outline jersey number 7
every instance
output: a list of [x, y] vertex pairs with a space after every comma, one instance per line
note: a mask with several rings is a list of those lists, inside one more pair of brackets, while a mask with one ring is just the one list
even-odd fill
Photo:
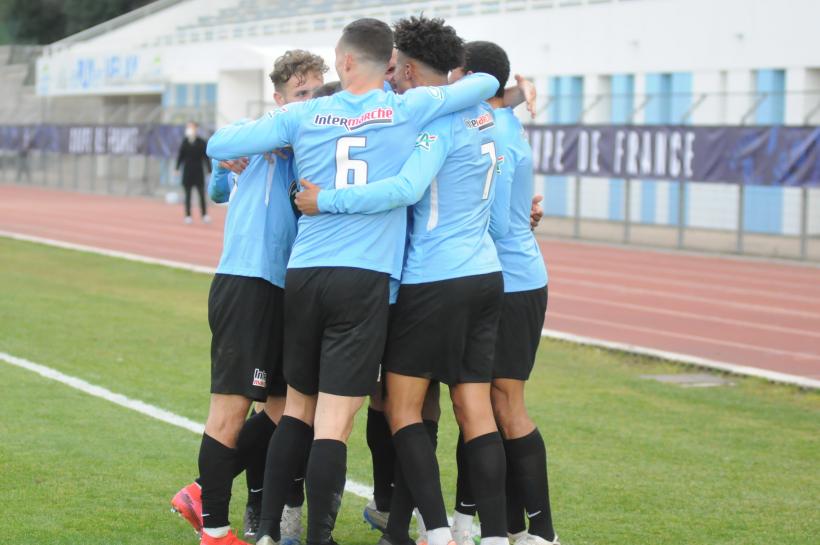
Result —
[[494, 175], [493, 176], [497, 161], [497, 157], [494, 142], [491, 141], [486, 143], [481, 146], [481, 151], [482, 155], [489, 154], [491, 162], [490, 166], [487, 172], [482, 196], [482, 200], [487, 200], [489, 197], [491, 187]]

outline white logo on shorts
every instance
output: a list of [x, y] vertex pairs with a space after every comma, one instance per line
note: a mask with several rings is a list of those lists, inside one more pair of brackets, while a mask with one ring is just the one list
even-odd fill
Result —
[[266, 387], [266, 372], [261, 370], [257, 368], [254, 371], [254, 377], [252, 383], [254, 387], [262, 387], [262, 388]]

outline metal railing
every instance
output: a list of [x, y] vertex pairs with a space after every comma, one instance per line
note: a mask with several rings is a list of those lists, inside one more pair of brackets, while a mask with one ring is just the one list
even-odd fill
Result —
[[[618, 211], [620, 217], [614, 219], [608, 214], [602, 215], [598, 189], [614, 182], [607, 179], [594, 179], [575, 176], [561, 181], [547, 176], [538, 176], [536, 180], [536, 192], [545, 194], [545, 219], [539, 231], [544, 234], [569, 238], [689, 250], [764, 256], [820, 262], [820, 187], [776, 188], [789, 193], [788, 199], [795, 204], [790, 208], [795, 216], [788, 219], [793, 228], [789, 233], [767, 231], [749, 227], [746, 211], [752, 206], [748, 195], [759, 187], [740, 184], [708, 184], [693, 182], [662, 182], [640, 179], [625, 179], [616, 181], [623, 184], [623, 201]], [[667, 184], [664, 188], [667, 194], [675, 194], [666, 203], [665, 215], [669, 218], [673, 207], [676, 212], [673, 221], [653, 219], [644, 220], [634, 208], [635, 194], [642, 182]], [[551, 212], [550, 198], [554, 197], [553, 184], [565, 184], [563, 190], [572, 191], [571, 206], [562, 213]], [[721, 194], [710, 203], [711, 210], [692, 210], [693, 191]], [[784, 213], [782, 209], [760, 209], [755, 210], [758, 220], [766, 220], [765, 214], [779, 215]], [[718, 227], [716, 219], [734, 218]], [[591, 205], [584, 198], [590, 195], [598, 202]], [[653, 212], [656, 216], [660, 209], [656, 203]], [[698, 200], [705, 200], [702, 194]]]

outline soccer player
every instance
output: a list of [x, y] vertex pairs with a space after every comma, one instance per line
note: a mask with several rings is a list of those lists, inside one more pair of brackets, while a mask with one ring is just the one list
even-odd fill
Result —
[[[505, 464], [503, 445], [493, 418], [490, 396], [493, 351], [503, 291], [501, 269], [488, 229], [497, 157], [493, 140], [493, 115], [485, 103], [436, 119], [418, 135], [415, 149], [398, 176], [360, 187], [317, 192], [315, 187], [303, 182], [315, 194], [319, 211], [350, 214], [375, 213], [416, 203], [401, 287], [390, 330], [385, 362], [387, 385], [386, 409], [395, 447], [405, 481], [427, 527], [428, 543], [448, 541], [450, 533], [442, 496], [434, 447], [422, 422], [422, 406], [431, 378], [449, 384], [456, 417], [465, 437], [467, 454], [482, 524], [482, 542], [486, 545], [507, 543], [504, 478]], [[421, 84], [439, 85], [446, 81], [448, 72], [462, 63], [463, 41], [442, 20], [411, 17], [396, 23], [395, 37], [398, 59], [394, 82], [399, 92]], [[387, 541], [405, 543], [409, 536], [391, 534], [395, 510], [391, 510]], [[503, 87], [496, 95], [503, 97]]]
[[[245, 517], [245, 536], [253, 537], [258, 525], [267, 447], [283, 411], [286, 388], [282, 374], [283, 311], [285, 269], [298, 228], [289, 197], [296, 184], [291, 158], [281, 153], [262, 153], [230, 164], [220, 163], [215, 169], [208, 193], [215, 202], [230, 202], [224, 233], [224, 248], [209, 294], [209, 321], [212, 331], [211, 404], [199, 456], [200, 479], [181, 490], [172, 500], [172, 506], [202, 534], [202, 544], [242, 543], [230, 532], [228, 516], [232, 480], [243, 468], [247, 471], [249, 494]], [[270, 77], [275, 87], [274, 99], [280, 106], [309, 99], [323, 81], [323, 75], [328, 69], [321, 57], [303, 50], [292, 50], [277, 59]], [[283, 522], [289, 543], [298, 542], [301, 529], [301, 482], [293, 488]], [[254, 415], [245, 421], [251, 401], [266, 402]], [[231, 182], [229, 168], [241, 172], [234, 189]]]
[[[493, 412], [503, 434], [508, 470], [508, 530], [518, 545], [555, 545], [559, 542], [552, 523], [548, 486], [546, 449], [538, 429], [527, 413], [524, 395], [525, 383], [532, 371], [546, 311], [548, 276], [540, 250], [531, 230], [531, 210], [533, 187], [532, 152], [521, 124], [509, 108], [505, 108], [500, 98], [496, 97], [489, 100], [494, 109], [499, 172], [492, 209], [490, 232], [493, 236], [504, 278], [504, 296], [495, 349], [492, 388]], [[479, 41], [466, 44], [464, 66], [452, 72], [451, 82], [470, 72], [485, 72], [493, 74], [503, 86], [511, 72], [506, 52], [495, 43]], [[460, 441], [457, 450], [458, 473], [454, 533], [458, 545], [473, 545], [470, 536], [475, 503], [468, 478], [469, 464], [464, 455], [465, 445]], [[522, 518], [525, 511], [529, 521], [529, 533]]]
[[[391, 210], [379, 214], [302, 216], [287, 271], [285, 299], [285, 377], [289, 387], [284, 414], [269, 444], [258, 544], [279, 542], [278, 522], [284, 502], [282, 491], [295, 476], [299, 462], [309, 454], [306, 473], [308, 512], [307, 542], [311, 545], [328, 545], [340, 504], [346, 473], [346, 444], [355, 415], [375, 383], [386, 336], [389, 278], [400, 274], [406, 225], [405, 210]], [[344, 90], [332, 96], [288, 106], [245, 125], [224, 127], [209, 140], [208, 153], [213, 158], [227, 160], [289, 145], [293, 146], [297, 171], [305, 178], [324, 181], [325, 187], [346, 188], [395, 175], [412, 152], [412, 143], [419, 128], [437, 117], [457, 111], [491, 96], [498, 87], [494, 77], [475, 74], [450, 87], [418, 89], [402, 96], [383, 92], [384, 78], [393, 49], [393, 33], [383, 21], [362, 18], [347, 25], [336, 47], [336, 69]]]
[[[394, 483], [395, 467], [395, 451], [393, 447], [388, 423], [384, 414], [384, 402], [382, 398], [382, 388], [380, 384], [371, 396], [367, 416], [366, 439], [371, 452], [374, 486], [373, 499], [366, 506], [363, 513], [364, 519], [373, 528], [388, 534], [387, 528], [394, 491], [401, 495], [404, 491]], [[536, 93], [533, 84], [520, 76], [516, 76], [517, 84], [505, 90], [503, 102], [513, 108], [525, 101], [529, 110], [534, 118]], [[429, 432], [434, 445], [437, 441], [437, 427], [440, 414], [438, 382], [433, 382], [428, 390], [423, 407], [423, 421]], [[534, 196], [532, 207], [532, 227], [537, 226], [543, 212], [539, 204], [542, 196]], [[393, 285], [395, 279], [391, 279], [391, 306], [395, 301], [398, 287]], [[419, 517], [419, 542], [426, 542], [423, 526]], [[402, 520], [403, 516], [394, 517], [394, 531], [401, 535], [407, 532], [395, 528], [396, 520]], [[394, 48], [394, 58], [397, 53]]]

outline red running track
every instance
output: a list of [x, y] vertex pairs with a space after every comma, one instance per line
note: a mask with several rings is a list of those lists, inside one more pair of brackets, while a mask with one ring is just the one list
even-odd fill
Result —
[[[545, 327], [566, 333], [688, 355], [820, 380], [820, 269], [807, 266], [627, 248], [542, 239], [541, 245], [550, 273], [550, 303]], [[0, 230], [215, 268], [221, 250], [222, 232], [226, 208], [211, 206], [212, 224], [202, 224], [195, 213], [195, 224], [183, 225], [181, 204], [173, 206], [151, 199], [94, 195], [0, 184]]]

